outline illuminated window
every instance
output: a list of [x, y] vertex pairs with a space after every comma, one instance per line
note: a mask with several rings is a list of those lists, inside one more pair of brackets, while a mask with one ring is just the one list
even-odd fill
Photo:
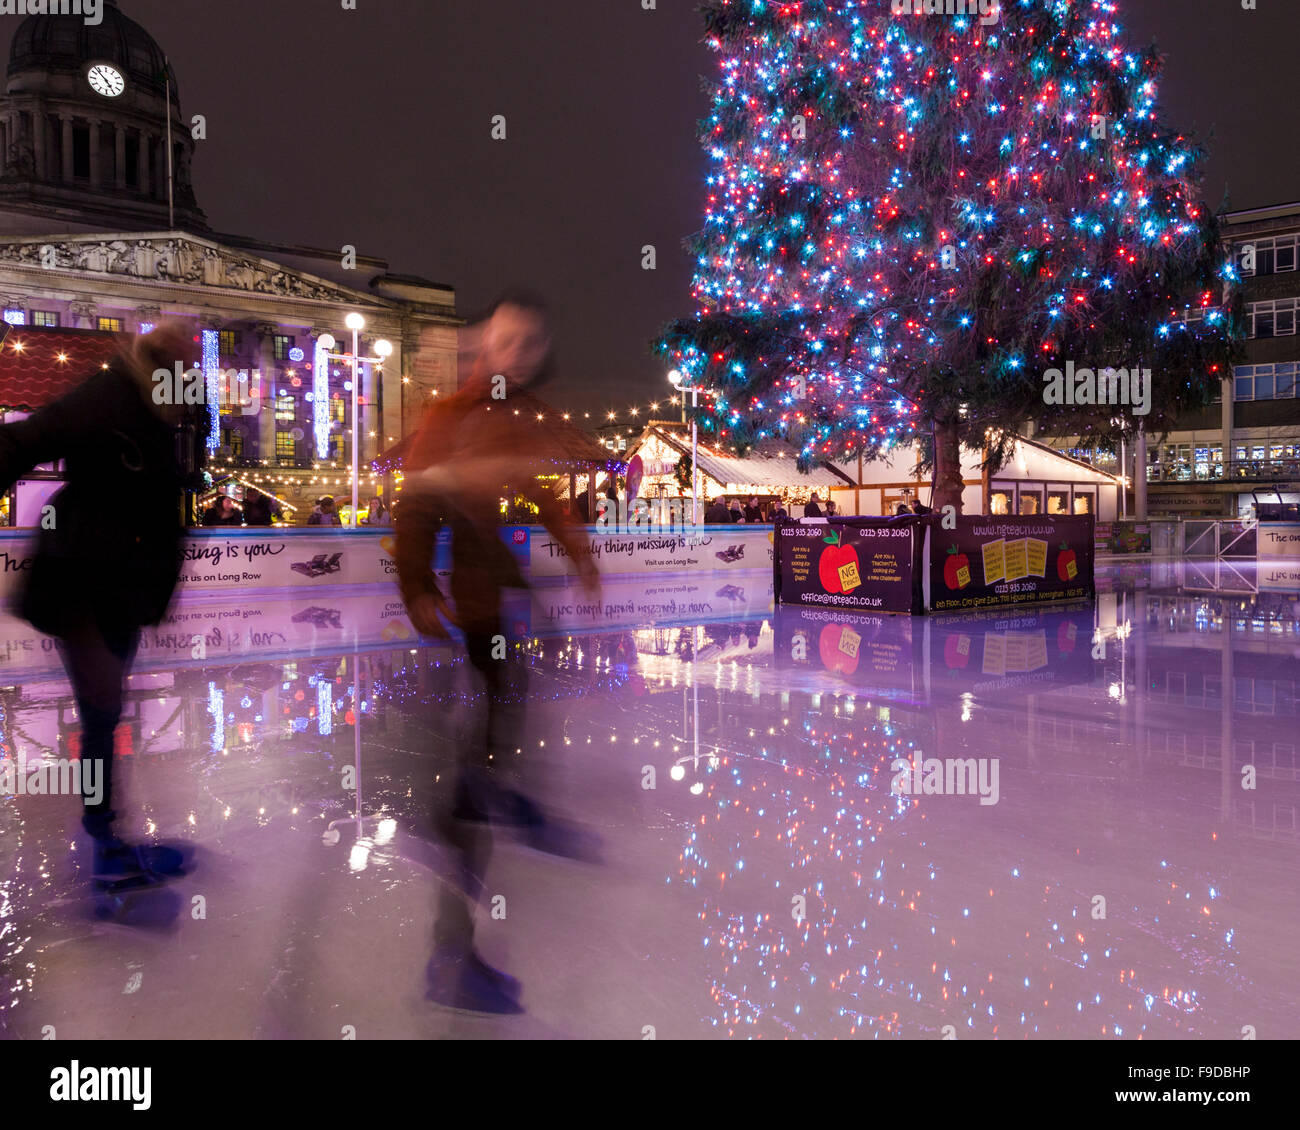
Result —
[[60, 324], [60, 316], [57, 312], [43, 311], [32, 311], [33, 325], [37, 326], [52, 327], [58, 327]]
[[296, 418], [296, 403], [292, 395], [283, 395], [276, 396], [275, 405], [275, 417], [278, 422], [293, 422]]
[[27, 319], [26, 312], [21, 309], [5, 309], [3, 313], [3, 318], [4, 322], [10, 325], [27, 325]]
[[122, 331], [122, 319], [113, 317], [99, 317], [97, 320], [97, 327], [99, 331], [119, 333]]
[[219, 332], [219, 351], [224, 356], [228, 356], [232, 355], [237, 351], [238, 345], [238, 339], [235, 331], [224, 330]]
[[344, 399], [341, 397], [334, 397], [331, 402], [331, 416], [334, 421], [341, 423], [345, 421], [345, 416], [346, 408]]
[[296, 458], [296, 443], [290, 432], [278, 431], [276, 435], [276, 457], [278, 461], [292, 463]]
[[289, 360], [290, 350], [293, 348], [295, 339], [291, 336], [281, 335], [274, 335], [274, 359], [281, 361], [285, 361]]

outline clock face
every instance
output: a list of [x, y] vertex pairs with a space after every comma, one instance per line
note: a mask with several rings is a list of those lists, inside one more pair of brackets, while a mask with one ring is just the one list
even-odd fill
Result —
[[110, 98], [120, 96], [125, 90], [125, 81], [121, 73], [113, 67], [106, 64], [98, 64], [91, 67], [87, 73], [88, 82], [94, 91], [99, 95]]

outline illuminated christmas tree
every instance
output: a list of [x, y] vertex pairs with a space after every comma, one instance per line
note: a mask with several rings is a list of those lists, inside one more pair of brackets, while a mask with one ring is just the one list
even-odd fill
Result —
[[[797, 445], [803, 462], [883, 452], [918, 435], [932, 440], [937, 504], [960, 505], [959, 445], [987, 450], [995, 467], [1026, 422], [1106, 443], [1118, 413], [1158, 435], [1187, 409], [1208, 403], [1232, 365], [1233, 273], [1210, 211], [1199, 200], [1199, 150], [1160, 122], [1156, 100], [1159, 56], [1123, 44], [1112, 0], [1006, 0], [995, 17], [910, 13], [928, 6], [890, 0], [704, 0], [707, 41], [720, 63], [702, 139], [711, 157], [704, 230], [694, 238], [696, 314], [669, 325], [657, 344], [661, 352], [709, 392], [699, 414], [704, 433], [741, 452], [769, 436]], [[1044, 375], [1069, 364], [1078, 369], [1151, 369], [1149, 414], [1108, 403], [1053, 403]]]

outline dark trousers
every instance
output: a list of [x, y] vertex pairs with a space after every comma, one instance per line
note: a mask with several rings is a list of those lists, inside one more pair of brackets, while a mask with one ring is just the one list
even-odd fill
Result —
[[[111, 628], [88, 622], [68, 631], [59, 641], [60, 655], [71, 684], [81, 721], [81, 758], [83, 765], [98, 759], [103, 788], [99, 802], [92, 803], [84, 796], [83, 826], [92, 839], [110, 839], [116, 814], [113, 807], [114, 734], [123, 710], [125, 682], [137, 649], [139, 634], [136, 628]], [[86, 776], [82, 774], [84, 792]]]
[[540, 817], [520, 792], [504, 783], [518, 760], [527, 684], [525, 667], [507, 650], [504, 658], [493, 658], [494, 647], [499, 656], [502, 649], [493, 641], [504, 638], [499, 622], [465, 628], [467, 656], [485, 693], [480, 729], [468, 739], [459, 752], [455, 783], [450, 798], [434, 817], [439, 836], [453, 851], [452, 881], [443, 883], [434, 932], [435, 948], [468, 954], [473, 944], [473, 916], [482, 896], [484, 877], [492, 852], [491, 821], [518, 825]]

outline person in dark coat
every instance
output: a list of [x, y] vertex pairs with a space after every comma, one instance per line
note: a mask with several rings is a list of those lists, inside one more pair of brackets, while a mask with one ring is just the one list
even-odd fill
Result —
[[256, 491], [246, 495], [243, 514], [245, 523], [249, 526], [271, 526], [274, 520], [280, 517], [280, 509], [275, 500], [264, 494]]
[[319, 501], [318, 506], [309, 517], [307, 521], [307, 525], [316, 525], [339, 526], [343, 525], [336, 509], [335, 500], [330, 496], [324, 496]]
[[745, 508], [744, 513], [744, 517], [747, 524], [760, 523], [764, 521], [763, 513], [756, 496], [751, 496], [749, 502]]
[[819, 504], [819, 497], [817, 492], [812, 492], [809, 500], [804, 509], [804, 517], [819, 518], [823, 516], [822, 510]]
[[232, 498], [223, 494], [204, 513], [202, 523], [203, 527], [226, 526], [240, 526], [243, 522], [243, 517], [237, 508]]
[[924, 504], [918, 498], [912, 501], [911, 511], [913, 514], [922, 516], [932, 514], [934, 509]]
[[710, 503], [704, 514], [704, 520], [706, 524], [730, 524], [732, 519], [724, 497], [719, 496]]
[[167, 847], [137, 848], [116, 835], [113, 778], [114, 734], [123, 709], [125, 681], [136, 652], [140, 628], [164, 620], [180, 575], [183, 539], [180, 504], [184, 482], [177, 456], [176, 429], [193, 409], [157, 401], [172, 399], [169, 383], [154, 384], [154, 371], [192, 362], [193, 332], [168, 322], [147, 335], [124, 339], [120, 352], [108, 366], [23, 421], [0, 426], [0, 490], [6, 491], [35, 466], [64, 460], [65, 484], [51, 500], [48, 524], [42, 520], [31, 568], [23, 573], [14, 611], [38, 630], [55, 638], [74, 693], [81, 724], [81, 764], [97, 766], [100, 788], [86, 787], [93, 770], [82, 769], [83, 826], [93, 842], [92, 869], [95, 881], [148, 880], [179, 869], [181, 854]]

